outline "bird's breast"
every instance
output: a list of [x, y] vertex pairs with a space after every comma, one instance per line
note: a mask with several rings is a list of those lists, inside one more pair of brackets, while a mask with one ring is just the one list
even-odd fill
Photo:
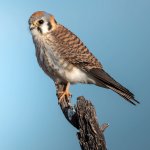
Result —
[[46, 73], [49, 76], [55, 81], [65, 82], [69, 82], [73, 84], [78, 83], [88, 83], [90, 80], [85, 73], [78, 68], [73, 65], [69, 63], [61, 57], [58, 53], [51, 50], [44, 49], [46, 50], [41, 49], [39, 54], [39, 58], [41, 63], [40, 64], [42, 65], [40, 65]]
[[49, 44], [45, 44], [45, 43], [41, 46], [37, 48], [37, 58], [40, 65], [46, 74], [51, 77], [55, 82], [56, 80], [62, 82], [69, 82], [73, 84], [76, 83], [90, 83], [94, 82], [87, 76], [85, 72], [84, 72], [79, 68], [70, 63], [61, 56], [57, 50], [54, 43], [50, 44], [50, 41]]

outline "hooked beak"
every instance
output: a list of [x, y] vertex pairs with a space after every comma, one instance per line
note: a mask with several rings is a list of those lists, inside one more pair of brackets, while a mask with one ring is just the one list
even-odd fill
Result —
[[33, 22], [30, 26], [30, 30], [32, 30], [38, 27], [39, 26], [37, 22]]

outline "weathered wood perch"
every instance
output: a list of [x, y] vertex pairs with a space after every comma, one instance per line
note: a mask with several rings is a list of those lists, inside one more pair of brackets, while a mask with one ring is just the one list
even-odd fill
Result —
[[[81, 148], [83, 150], [106, 150], [106, 144], [105, 139], [103, 134], [104, 130], [108, 127], [108, 124], [104, 124], [100, 127], [98, 122], [97, 119], [95, 110], [91, 102], [87, 100], [86, 101], [84, 97], [78, 97], [77, 100], [77, 104], [74, 106], [71, 105], [71, 100], [66, 98], [64, 98], [63, 102], [62, 100], [59, 104], [63, 113], [66, 118], [73, 126], [79, 130], [79, 132], [77, 132], [77, 134]], [[60, 84], [55, 86], [57, 87], [57, 94], [58, 100], [60, 96], [59, 93], [65, 90], [66, 85]]]

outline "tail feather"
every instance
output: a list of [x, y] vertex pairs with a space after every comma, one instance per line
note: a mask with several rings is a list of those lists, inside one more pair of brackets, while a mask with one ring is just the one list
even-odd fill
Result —
[[108, 88], [112, 90], [117, 93], [129, 102], [134, 105], [137, 105], [135, 104], [140, 102], [136, 100], [135, 101], [134, 94], [132, 93], [127, 89], [120, 84], [116, 81], [107, 73], [102, 69], [91, 69], [93, 70], [89, 70], [91, 71], [89, 72], [92, 77], [94, 77], [97, 83], [97, 85], [102, 84], [103, 84]]
[[129, 102], [134, 105], [136, 105], [137, 102], [139, 105], [139, 101], [135, 100], [133, 96], [130, 95], [122, 92], [121, 91], [109, 86], [107, 87], [109, 88], [118, 94]]

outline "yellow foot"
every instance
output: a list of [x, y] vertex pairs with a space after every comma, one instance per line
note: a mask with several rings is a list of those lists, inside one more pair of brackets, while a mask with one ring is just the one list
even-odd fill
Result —
[[69, 91], [70, 82], [69, 84], [68, 82], [66, 88], [64, 92], [60, 92], [59, 94], [61, 94], [60, 98], [59, 99], [59, 103], [61, 103], [66, 97], [69, 101], [70, 96], [71, 98], [71, 93]]

